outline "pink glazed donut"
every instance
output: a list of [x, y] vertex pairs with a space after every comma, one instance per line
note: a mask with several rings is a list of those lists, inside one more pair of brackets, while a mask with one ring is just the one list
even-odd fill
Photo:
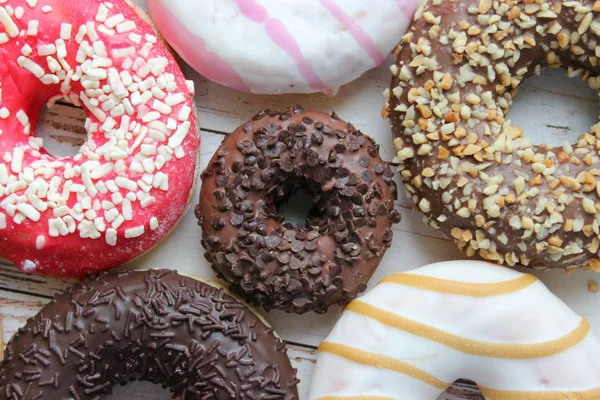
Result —
[[157, 27], [183, 59], [208, 79], [242, 91], [264, 94], [303, 93], [322, 92], [333, 96], [341, 86], [356, 79], [369, 70], [383, 63], [388, 55], [399, 42], [421, 0], [167, 0], [147, 0], [149, 11]]
[[[194, 185], [200, 140], [192, 102], [193, 87], [187, 82], [167, 48], [155, 35], [153, 28], [125, 1], [0, 0], [0, 136], [0, 257], [8, 259], [27, 272], [62, 277], [79, 277], [120, 265], [144, 253], [170, 232], [186, 208]], [[85, 126], [89, 136], [75, 157], [57, 158], [44, 151], [42, 139], [35, 137], [35, 124], [42, 105], [63, 98], [83, 107], [88, 117]]]

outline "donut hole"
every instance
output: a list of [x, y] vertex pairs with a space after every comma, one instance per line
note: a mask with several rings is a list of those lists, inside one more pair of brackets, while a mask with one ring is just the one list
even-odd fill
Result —
[[588, 84], [577, 77], [572, 79], [568, 78], [564, 69], [545, 68], [541, 75], [528, 78], [519, 88], [518, 95], [513, 98], [513, 103], [508, 116], [515, 126], [523, 127], [526, 136], [536, 145], [562, 146], [565, 142], [576, 143], [579, 136], [590, 131], [590, 127], [598, 122], [598, 117], [600, 109], [598, 105], [598, 94]]
[[59, 158], [75, 156], [87, 139], [87, 131], [84, 126], [86, 118], [86, 113], [82, 108], [69, 104], [64, 104], [60, 103], [51, 107], [44, 105], [40, 111], [36, 127], [36, 136], [43, 139], [43, 147], [46, 152], [55, 157]]
[[322, 207], [319, 207], [321, 198], [316, 188], [304, 179], [296, 179], [290, 178], [283, 184], [278, 189], [273, 198], [273, 204], [278, 215], [287, 222], [298, 228], [302, 228], [307, 226], [311, 218], [317, 218], [323, 215]]
[[145, 400], [161, 400], [173, 398], [173, 394], [171, 390], [161, 385], [145, 381], [133, 381], [124, 386], [116, 385], [112, 388], [112, 394], [102, 398], [105, 400], [118, 400], [130, 398], [131, 394], [135, 393], [141, 398]]

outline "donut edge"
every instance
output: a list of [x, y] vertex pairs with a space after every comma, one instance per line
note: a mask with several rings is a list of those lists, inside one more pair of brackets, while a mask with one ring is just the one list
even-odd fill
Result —
[[[196, 113], [196, 107], [195, 100], [192, 96], [192, 103], [194, 107], [194, 118], [196, 122], [196, 133], [200, 139], [200, 143], [196, 151], [194, 174], [194, 179], [186, 204], [179, 217], [168, 232], [153, 245], [144, 252], [122, 265], [107, 270], [109, 271], [116, 270], [119, 268], [130, 266], [159, 247], [180, 225], [185, 218], [194, 202], [198, 188], [200, 179], [201, 167], [200, 163], [201, 159], [201, 127], [199, 119]], [[159, 39], [176, 61], [183, 76], [183, 71], [180, 65], [181, 59], [158, 30], [146, 11], [130, 0], [124, 0], [126, 4], [132, 8], [140, 18], [150, 25], [157, 35]], [[132, 270], [139, 270], [133, 267]], [[139, 269], [143, 271], [148, 269]]]

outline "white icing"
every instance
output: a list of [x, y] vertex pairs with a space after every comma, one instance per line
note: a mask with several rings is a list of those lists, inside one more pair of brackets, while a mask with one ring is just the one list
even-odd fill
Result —
[[[323, 91], [333, 94], [343, 85], [359, 77], [377, 64], [363, 44], [320, 0], [257, 0], [258, 5], [266, 9], [270, 18], [280, 21], [295, 40], [304, 58], [329, 90], [321, 90], [310, 85], [299, 69], [296, 61], [268, 33], [263, 22], [247, 17], [234, 0], [149, 0], [148, 4], [153, 20], [166, 38], [187, 62], [211, 79], [226, 85], [236, 87], [236, 81], [210, 72], [208, 65], [214, 62], [214, 56], [234, 69], [249, 90], [255, 93], [307, 93]], [[332, 3], [353, 19], [356, 28], [369, 38], [370, 48], [385, 58], [398, 43], [408, 25], [413, 13], [421, 0], [336, 0]], [[173, 26], [167, 14], [172, 16], [183, 29]], [[203, 41], [210, 56], [203, 52], [198, 39]], [[255, 1], [239, 0], [247, 5]]]
[[[405, 400], [435, 400], [439, 394], [439, 390], [422, 382], [401, 374], [388, 370], [369, 367], [358, 364], [348, 365], [348, 361], [330, 353], [319, 354], [319, 359], [314, 373], [308, 398], [309, 400], [318, 399], [325, 396], [352, 397], [359, 395], [386, 397]], [[326, 369], [321, 366], [326, 365]]]
[[[524, 343], [523, 330], [527, 331], [528, 343], [542, 342], [560, 338], [575, 329], [581, 323], [581, 317], [572, 312], [562, 301], [550, 294], [544, 285], [538, 281], [525, 290], [501, 296], [501, 300], [494, 297], [477, 297], [459, 296], [425, 291], [420, 289], [389, 283], [381, 284], [360, 299], [362, 301], [398, 315], [438, 328], [450, 333], [471, 339], [499, 343]], [[490, 325], [502, 325], [504, 329], [490, 329]], [[545, 297], [545, 302], [532, 300]], [[452, 307], [447, 307], [450, 296]], [[527, 312], [522, 312], [525, 304]]]
[[[542, 391], [561, 392], [580, 392], [599, 388], [600, 379], [600, 341], [590, 332], [578, 343], [556, 354], [537, 358], [515, 359], [468, 354], [440, 342], [410, 333], [397, 327], [392, 327], [367, 316], [346, 309], [325, 342], [344, 345], [357, 350], [392, 358], [419, 369], [448, 384], [462, 378], [474, 380], [482, 387], [494, 390], [532, 392]], [[535, 344], [559, 339], [573, 332], [581, 325], [583, 320], [538, 281], [512, 293], [486, 297], [479, 297], [444, 293], [392, 283], [381, 283], [353, 304], [365, 303], [404, 318], [430, 326], [465, 339], [496, 344]], [[422, 381], [392, 370], [364, 365], [328, 352], [323, 352], [319, 355], [308, 399], [313, 400], [328, 396], [338, 397], [375, 396], [406, 400], [420, 400], [435, 399], [443, 391]], [[410, 272], [411, 274], [462, 282], [493, 283], [515, 280], [525, 274], [479, 261], [454, 261], [430, 265]]]

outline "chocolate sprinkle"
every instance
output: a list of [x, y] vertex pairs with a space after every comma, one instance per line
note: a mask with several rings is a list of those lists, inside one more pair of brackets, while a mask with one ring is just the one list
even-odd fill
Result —
[[111, 393], [112, 386], [138, 380], [160, 384], [172, 391], [175, 396], [187, 399], [298, 399], [296, 370], [292, 368], [285, 346], [261, 320], [244, 305], [220, 289], [169, 270], [153, 270], [116, 274], [103, 274], [71, 287], [64, 293], [57, 296], [12, 337], [6, 348], [4, 360], [0, 367], [0, 399], [97, 399]]
[[[289, 312], [302, 313], [312, 310], [323, 314], [332, 304], [345, 304], [362, 291], [391, 243], [391, 224], [400, 221], [400, 213], [393, 208], [397, 193], [391, 168], [380, 159], [377, 146], [373, 140], [336, 116], [314, 111], [305, 111], [297, 107], [283, 112], [269, 110], [262, 112], [227, 137], [220, 146], [228, 151], [217, 151], [202, 176], [203, 185], [196, 213], [203, 230], [202, 243], [206, 250], [206, 257], [220, 277], [229, 281], [232, 289], [249, 301], [269, 309], [281, 309]], [[301, 188], [314, 200], [304, 226], [294, 226], [277, 213], [277, 208]], [[230, 204], [223, 208], [224, 200]]]

